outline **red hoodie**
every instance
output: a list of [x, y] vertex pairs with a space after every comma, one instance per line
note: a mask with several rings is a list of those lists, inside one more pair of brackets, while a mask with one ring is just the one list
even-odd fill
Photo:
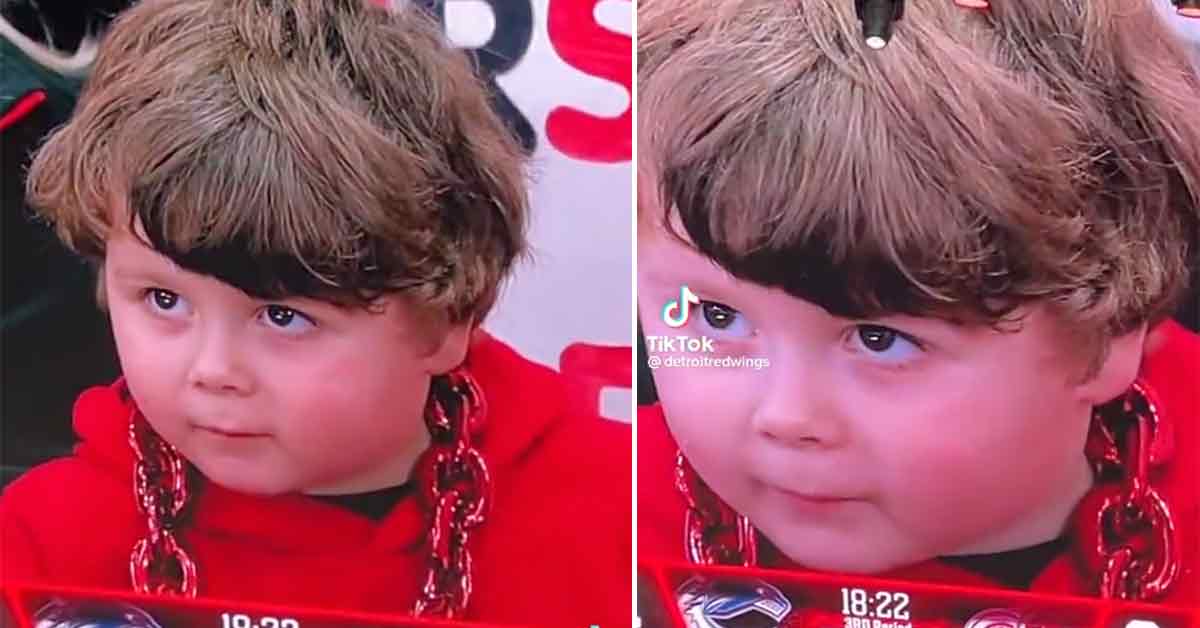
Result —
[[[464, 618], [504, 624], [563, 626], [628, 626], [631, 621], [631, 433], [628, 425], [567, 412], [563, 392], [564, 376], [527, 360], [497, 340], [485, 336], [470, 349], [467, 366], [482, 388], [491, 413], [480, 446], [494, 481], [494, 505], [486, 522], [471, 533], [470, 544], [475, 572], [472, 596]], [[301, 495], [264, 497], [238, 493], [207, 482], [197, 493], [194, 511], [181, 537], [198, 565], [200, 596], [240, 601], [385, 613], [409, 614], [425, 576], [427, 519], [414, 495], [405, 496], [379, 523], [345, 508]], [[147, 529], [136, 510], [132, 486], [133, 455], [126, 440], [129, 411], [113, 385], [86, 390], [75, 405], [74, 428], [82, 440], [73, 456], [43, 464], [12, 482], [0, 500], [0, 581], [130, 590], [130, 551]]]
[[[1174, 454], [1151, 482], [1173, 509], [1183, 556], [1181, 575], [1161, 603], [1189, 607], [1200, 607], [1200, 431], [1200, 337], [1170, 321], [1155, 330], [1157, 346], [1143, 363], [1141, 375], [1160, 401], [1161, 420], [1169, 423], [1175, 442]], [[674, 484], [675, 454], [677, 447], [668, 430], [659, 404], [642, 409], [638, 416], [638, 562], [684, 562], [684, 503]], [[1030, 590], [1036, 592], [1094, 596], [1099, 576], [1086, 567], [1077, 553], [1068, 549], [1052, 561], [1034, 580]], [[967, 586], [998, 587], [1002, 585], [985, 577], [939, 561], [932, 561], [884, 574], [879, 577]], [[767, 558], [762, 566], [790, 569], [803, 569], [781, 558]], [[1083, 539], [1071, 538], [1071, 546], [1082, 547]]]

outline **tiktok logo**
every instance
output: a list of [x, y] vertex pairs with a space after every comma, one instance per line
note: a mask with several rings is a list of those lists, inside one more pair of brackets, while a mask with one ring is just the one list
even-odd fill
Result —
[[[685, 284], [681, 289], [679, 300], [673, 300], [666, 303], [662, 311], [662, 320], [668, 327], [675, 328], [683, 327], [687, 323], [691, 313], [691, 305], [700, 303], [699, 297], [692, 292]], [[674, 310], [677, 314], [671, 314]]]

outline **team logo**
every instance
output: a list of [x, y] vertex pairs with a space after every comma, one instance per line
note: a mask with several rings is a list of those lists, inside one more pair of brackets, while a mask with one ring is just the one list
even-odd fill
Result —
[[1029, 615], [1013, 609], [992, 608], [980, 611], [966, 621], [963, 628], [1068, 628], [1061, 625], [1048, 624]]
[[689, 628], [730, 628], [736, 625], [753, 625], [768, 628], [778, 628], [792, 610], [792, 604], [778, 589], [764, 582], [758, 581], [728, 582], [715, 583], [696, 576], [682, 584], [677, 592], [679, 606]]
[[35, 613], [33, 627], [38, 628], [163, 628], [160, 624], [146, 612], [136, 607], [125, 604], [111, 603], [74, 603], [56, 600], [44, 606]]

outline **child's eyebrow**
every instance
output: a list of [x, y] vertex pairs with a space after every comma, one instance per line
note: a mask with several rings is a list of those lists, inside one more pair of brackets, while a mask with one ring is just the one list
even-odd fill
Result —
[[660, 271], [647, 269], [644, 275], [646, 283], [656, 286], [668, 287], [676, 291], [684, 284], [695, 290], [702, 289], [707, 292], [724, 287], [730, 287], [729, 281], [714, 273], [706, 271], [691, 263], [682, 263]]
[[119, 265], [111, 265], [111, 272], [114, 277], [121, 280], [130, 281], [160, 281], [170, 274], [149, 260], [139, 260], [139, 264], [135, 266]]
[[[664, 264], [647, 265], [644, 274], [646, 279], [659, 283], [678, 282], [682, 277], [714, 284], [726, 284], [736, 280], [714, 262], [696, 250], [676, 242], [657, 242], [660, 251], [648, 257], [658, 258]], [[681, 255], [683, 259], [676, 257]]]
[[111, 272], [114, 277], [118, 279], [130, 280], [137, 279], [148, 279], [150, 274], [146, 269], [135, 269], [113, 266]]

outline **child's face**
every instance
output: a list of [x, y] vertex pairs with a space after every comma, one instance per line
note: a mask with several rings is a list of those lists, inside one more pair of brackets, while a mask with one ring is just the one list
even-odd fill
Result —
[[[1057, 537], [1075, 504], [1092, 483], [1083, 451], [1092, 405], [1108, 400], [1131, 382], [1133, 371], [1109, 372], [1081, 384], [1083, 359], [1073, 355], [1044, 307], [1031, 308], [1021, 332], [1004, 334], [982, 326], [963, 327], [935, 319], [898, 316], [869, 321], [842, 319], [783, 292], [735, 280], [709, 260], [660, 232], [638, 234], [639, 313], [646, 336], [711, 337], [716, 355], [767, 357], [766, 368], [659, 368], [653, 374], [670, 430], [698, 473], [719, 496], [744, 515], [789, 558], [811, 568], [853, 572], [880, 572], [943, 555], [989, 553], [1031, 545]], [[662, 318], [663, 305], [679, 298], [684, 284], [702, 300], [683, 327], [669, 328]]]
[[135, 399], [150, 424], [211, 480], [237, 491], [266, 494], [290, 492], [347, 493], [377, 489], [403, 482], [430, 439], [422, 415], [431, 376], [457, 366], [466, 352], [466, 327], [436, 331], [399, 297], [386, 297], [382, 313], [341, 307], [312, 299], [261, 302], [218, 280], [183, 270], [123, 230], [114, 232], [107, 244], [105, 271], [107, 301], [123, 371]]

